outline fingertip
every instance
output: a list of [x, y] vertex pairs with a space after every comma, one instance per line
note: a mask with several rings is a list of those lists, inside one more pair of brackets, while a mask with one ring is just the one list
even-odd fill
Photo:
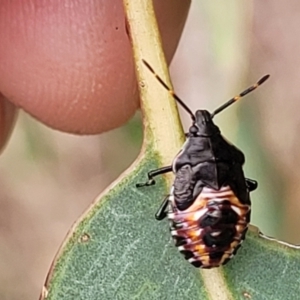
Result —
[[[0, 35], [2, 40], [0, 44], [0, 70], [2, 75], [0, 81], [0, 91], [12, 102], [26, 111], [40, 121], [51, 127], [62, 131], [81, 134], [97, 134], [121, 126], [134, 114], [139, 105], [138, 93], [131, 46], [125, 28], [125, 18], [122, 3], [115, 5], [113, 1], [95, 0], [90, 1], [76, 0], [72, 6], [66, 5], [66, 1], [56, 0], [50, 1], [45, 5], [41, 6], [39, 0], [7, 2], [0, 4], [4, 7], [0, 12]], [[190, 0], [170, 0], [160, 1], [156, 0], [156, 8], [167, 58], [169, 62], [175, 52], [187, 13]]]

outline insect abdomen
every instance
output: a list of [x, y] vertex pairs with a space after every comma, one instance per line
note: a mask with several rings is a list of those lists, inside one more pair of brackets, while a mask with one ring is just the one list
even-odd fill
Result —
[[229, 186], [225, 186], [218, 190], [214, 190], [205, 186], [192, 205], [185, 210], [177, 210], [174, 195], [170, 196], [170, 207], [168, 217], [171, 222], [171, 233], [176, 245], [180, 251], [190, 263], [197, 267], [206, 268], [216, 267], [226, 263], [236, 252], [245, 236], [248, 226], [250, 215], [250, 205], [242, 204]]

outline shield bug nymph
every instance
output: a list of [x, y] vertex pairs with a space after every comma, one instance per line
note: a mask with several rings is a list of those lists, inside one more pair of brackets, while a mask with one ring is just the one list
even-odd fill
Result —
[[176, 246], [188, 261], [196, 267], [205, 268], [217, 267], [226, 263], [233, 257], [245, 237], [250, 219], [251, 205], [249, 193], [257, 188], [257, 181], [245, 178], [242, 167], [245, 161], [244, 155], [240, 150], [223, 138], [218, 127], [213, 122], [213, 117], [244, 96], [251, 92], [268, 79], [270, 75], [264, 75], [259, 81], [225, 103], [211, 113], [206, 110], [197, 110], [194, 114], [189, 108], [164, 82], [147, 62], [143, 60], [145, 65], [191, 117], [192, 123], [186, 136], [187, 138], [182, 148], [174, 159], [172, 165], [150, 171], [148, 175], [148, 181], [144, 183], [135, 185], [139, 187], [148, 186], [155, 184], [154, 177], [172, 171], [175, 175], [175, 179], [169, 194], [163, 201], [155, 216], [158, 221], [168, 217], [170, 224], [170, 230]]

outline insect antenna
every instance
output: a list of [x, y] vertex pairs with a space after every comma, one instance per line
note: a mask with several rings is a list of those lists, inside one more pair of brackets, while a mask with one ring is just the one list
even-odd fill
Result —
[[194, 122], [195, 118], [195, 117], [193, 113], [185, 103], [175, 94], [174, 90], [171, 89], [162, 79], [153, 69], [143, 58], [142, 60], [143, 62], [150, 71], [156, 78], [161, 84], [172, 96], [182, 107], [191, 117]]
[[211, 114], [211, 118], [215, 117], [214, 116], [222, 111], [232, 104], [239, 100], [241, 98], [253, 91], [267, 80], [270, 76], [271, 75], [265, 75], [256, 83], [251, 86], [242, 92], [238, 95], [226, 102], [218, 108]]

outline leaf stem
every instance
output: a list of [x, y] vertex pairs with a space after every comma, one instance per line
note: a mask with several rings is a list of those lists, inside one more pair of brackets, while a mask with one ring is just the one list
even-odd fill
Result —
[[143, 59], [148, 62], [158, 75], [159, 74], [168, 86], [172, 87], [164, 54], [162, 47], [161, 40], [153, 7], [152, 0], [124, 0], [124, 5], [129, 33], [133, 49], [137, 79], [139, 84], [141, 104], [141, 108], [143, 113], [144, 127], [144, 139], [143, 150], [152, 147], [160, 157], [161, 165], [169, 165], [184, 142], [184, 137], [182, 127], [174, 99], [159, 83], [142, 62]]

